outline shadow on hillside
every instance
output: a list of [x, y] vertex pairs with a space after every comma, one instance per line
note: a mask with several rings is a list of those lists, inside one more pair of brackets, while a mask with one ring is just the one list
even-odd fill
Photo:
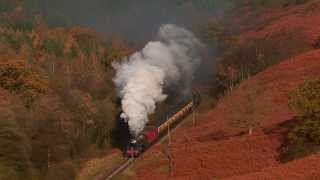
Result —
[[242, 131], [237, 133], [231, 134], [226, 132], [220, 131], [216, 132], [213, 132], [205, 136], [202, 136], [196, 139], [200, 142], [213, 141], [215, 141], [228, 140], [228, 139], [241, 136], [248, 134], [247, 131]]
[[288, 162], [290, 159], [291, 158], [289, 154], [287, 153], [289, 145], [288, 136], [288, 134], [289, 130], [293, 128], [298, 122], [299, 121], [297, 117], [293, 117], [293, 118], [288, 120], [281, 123], [275, 127], [266, 129], [263, 130], [266, 135], [276, 134], [280, 134], [281, 136], [281, 140], [280, 138], [281, 144], [281, 146], [277, 149], [278, 155], [277, 160], [283, 163]]
[[120, 117], [120, 112], [117, 116], [118, 118], [116, 121], [116, 125], [113, 131], [112, 132], [112, 145], [117, 148], [118, 148], [123, 151], [128, 143], [130, 139], [130, 136], [128, 123], [127, 123], [123, 120]]
[[269, 135], [275, 133], [282, 133], [286, 134], [288, 129], [292, 128], [298, 121], [299, 120], [295, 117], [293, 118], [278, 124], [276, 127], [271, 128], [267, 128], [263, 129], [264, 134]]

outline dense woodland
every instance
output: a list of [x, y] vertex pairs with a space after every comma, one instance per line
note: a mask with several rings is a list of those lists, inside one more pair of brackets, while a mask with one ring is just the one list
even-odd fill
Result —
[[[14, 0], [0, 0], [0, 170], [0, 179], [6, 179], [10, 180], [21, 179], [25, 180], [32, 179], [74, 179], [77, 169], [82, 161], [98, 154], [100, 150], [112, 147], [112, 133], [114, 129], [119, 111], [119, 105], [112, 79], [114, 73], [110, 63], [133, 52], [134, 47], [130, 47], [124, 40], [105, 37], [88, 28], [72, 26], [56, 26], [65, 24], [64, 14], [53, 17], [49, 14], [42, 14], [44, 1], [28, 0], [24, 1]], [[290, 39], [286, 47], [278, 43], [282, 39], [253, 40], [245, 45], [237, 42], [237, 36], [243, 29], [229, 28], [228, 20], [215, 19], [208, 24], [195, 28], [196, 32], [209, 46], [218, 50], [217, 56], [218, 62], [217, 74], [213, 78], [216, 82], [211, 88], [211, 95], [217, 99], [248, 77], [258, 73], [266, 68], [307, 49], [296, 35], [289, 34], [284, 39]], [[210, 0], [175, 0], [178, 6], [188, 2], [193, 3], [196, 7], [209, 9], [216, 7], [232, 8], [248, 6], [242, 2]], [[270, 6], [284, 7], [290, 4], [297, 4], [305, 2], [300, 0], [293, 1], [285, 0], [281, 1], [261, 0], [248, 5], [252, 8]], [[308, 112], [300, 116], [310, 119], [310, 123], [304, 123], [303, 127], [309, 128], [311, 123], [316, 123], [312, 119], [320, 117]], [[111, 2], [113, 10], [121, 11], [127, 0]], [[303, 141], [293, 136], [305, 129], [295, 129], [290, 135], [291, 143]], [[253, 126], [257, 123], [248, 120], [236, 123], [242, 127]], [[293, 108], [303, 109], [300, 103], [306, 100], [302, 99], [292, 100]], [[307, 83], [304, 88], [315, 87], [319, 90], [319, 81]], [[249, 112], [243, 107], [239, 107], [239, 114]], [[311, 142], [319, 144], [319, 134]], [[296, 92], [302, 95], [306, 91], [303, 87]], [[251, 29], [258, 28], [262, 25], [250, 25]], [[53, 1], [59, 5], [59, 1]], [[248, 97], [253, 98], [249, 93]]]
[[28, 17], [28, 12], [13, 6], [20, 2], [14, 2], [6, 7], [1, 4], [2, 11], [0, 33], [1, 54], [0, 59], [0, 88], [2, 105], [0, 111], [0, 179], [29, 179], [36, 178], [43, 179], [49, 175], [64, 168], [69, 169], [69, 176], [74, 177], [75, 161], [89, 156], [90, 151], [95, 151], [102, 147], [108, 147], [111, 143], [111, 131], [114, 126], [118, 109], [115, 89], [112, 82], [113, 72], [111, 65], [112, 61], [126, 55], [132, 51], [122, 40], [103, 38], [90, 29], [75, 27], [68, 28], [58, 27], [49, 28], [40, 16]]

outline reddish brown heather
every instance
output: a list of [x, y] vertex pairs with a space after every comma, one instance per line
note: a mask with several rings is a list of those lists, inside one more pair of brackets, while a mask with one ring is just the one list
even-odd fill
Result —
[[[240, 26], [246, 26], [254, 24], [258, 24], [261, 28], [251, 30], [244, 33], [239, 37], [240, 42], [245, 42], [250, 39], [257, 38], [267, 38], [283, 34], [294, 34], [298, 35], [302, 32], [302, 36], [308, 45], [312, 45], [316, 39], [320, 37], [320, 24], [317, 22], [320, 22], [320, 0], [312, 0], [307, 3], [297, 6], [290, 6], [287, 8], [269, 9], [257, 16], [257, 15], [252, 12], [248, 12], [245, 16], [239, 16], [242, 18], [237, 21]], [[242, 25], [246, 23], [248, 25]], [[247, 22], [242, 22], [245, 20]]]
[[[196, 128], [189, 127], [178, 130], [173, 136], [173, 142], [171, 148], [171, 152], [174, 160], [173, 164], [173, 168], [170, 178], [176, 179], [183, 179], [187, 178], [194, 179], [209, 179], [213, 177], [223, 178], [242, 175], [261, 171], [266, 168], [275, 167], [282, 167], [278, 159], [279, 153], [278, 151], [282, 142], [282, 132], [276, 131], [267, 134], [264, 130], [276, 129], [282, 123], [291, 120], [295, 113], [290, 111], [287, 105], [288, 101], [288, 93], [306, 80], [320, 76], [320, 50], [314, 50], [288, 60], [274, 67], [270, 68], [245, 82], [228, 97], [222, 100], [214, 110], [207, 114], [207, 117], [202, 117]], [[241, 135], [242, 130], [230, 127], [230, 112], [234, 108], [233, 104], [239, 102], [246, 103], [246, 99], [241, 99], [246, 90], [245, 86], [260, 88], [255, 102], [259, 109], [259, 113], [257, 113], [255, 118], [259, 118], [261, 124], [251, 137], [247, 135]], [[138, 173], [140, 179], [164, 179], [168, 177], [161, 169], [161, 165], [167, 165], [168, 161], [162, 152], [163, 147], [158, 145], [145, 155], [146, 162]], [[294, 162], [284, 166], [294, 167], [308, 161], [299, 161], [299, 163]], [[316, 169], [320, 171], [319, 167], [315, 166]], [[154, 160], [156, 156], [159, 160]]]
[[[143, 156], [137, 174], [139, 179], [205, 179], [224, 178], [249, 180], [254, 179], [320, 179], [320, 167], [318, 163], [320, 159], [320, 154], [313, 155], [302, 159], [283, 164], [279, 160], [279, 150], [283, 142], [284, 134], [281, 125], [292, 120], [295, 114], [288, 107], [288, 96], [291, 91], [308, 79], [312, 79], [320, 76], [320, 50], [310, 50], [320, 36], [320, 0], [312, 0], [298, 6], [291, 6], [280, 9], [266, 10], [257, 16], [247, 7], [243, 9], [241, 19], [234, 20], [244, 32], [239, 38], [239, 43], [245, 43], [252, 39], [277, 38], [281, 39], [282, 34], [288, 34], [301, 38], [310, 51], [291, 58], [252, 77], [243, 83], [228, 96], [221, 100], [215, 108], [205, 116], [199, 117], [197, 127], [186, 127], [180, 128], [173, 134], [170, 152], [173, 160], [171, 173], [168, 167], [169, 161], [164, 152], [166, 148], [164, 145], [157, 145]], [[252, 136], [248, 136], [245, 129], [234, 128], [230, 123], [236, 110], [236, 105], [249, 103], [245, 95], [250, 87], [258, 92], [254, 101], [257, 113], [252, 114], [252, 118], [258, 119], [260, 126], [255, 129]]]
[[241, 176], [237, 176], [229, 178], [227, 179], [234, 180], [246, 180], [267, 179], [307, 179], [309, 180], [314, 179], [312, 180], [320, 179], [320, 170], [319, 172], [320, 166], [319, 162], [320, 160], [320, 154], [316, 154], [306, 158], [298, 160], [296, 160], [287, 164], [268, 168], [264, 169], [261, 171], [254, 173], [246, 175]]
[[[266, 10], [258, 16], [246, 6], [241, 13], [241, 19], [235, 19], [235, 23], [245, 32], [238, 37], [239, 43], [245, 43], [253, 39], [274, 38], [281, 43], [288, 36], [280, 37], [284, 34], [290, 34], [301, 41], [307, 52], [291, 58], [252, 77], [243, 83], [228, 96], [222, 99], [214, 109], [205, 115], [198, 116], [197, 127], [186, 126], [179, 128], [172, 136], [172, 142], [169, 151], [165, 145], [157, 144], [140, 158], [134, 167], [138, 179], [146, 180], [177, 179], [236, 179], [320, 179], [320, 167], [318, 163], [320, 159], [320, 154], [313, 155], [302, 159], [283, 164], [279, 160], [279, 150], [283, 142], [285, 129], [281, 125], [292, 120], [295, 114], [288, 107], [288, 94], [306, 80], [320, 76], [320, 50], [310, 50], [312, 46], [320, 37], [320, 11], [320, 0], [312, 0], [305, 4], [279, 9]], [[258, 90], [254, 102], [257, 113], [252, 114], [252, 118], [258, 119], [259, 127], [254, 129], [252, 136], [247, 135], [247, 130], [236, 128], [230, 125], [234, 113], [238, 113], [235, 105], [249, 104], [246, 95], [248, 88]], [[75, 28], [70, 32], [67, 48], [75, 42], [71, 37], [92, 32], [88, 31]], [[113, 41], [112, 46], [129, 54], [130, 50], [126, 48], [120, 41]], [[171, 171], [169, 166], [168, 153], [172, 156]], [[73, 64], [76, 73], [78, 64]]]

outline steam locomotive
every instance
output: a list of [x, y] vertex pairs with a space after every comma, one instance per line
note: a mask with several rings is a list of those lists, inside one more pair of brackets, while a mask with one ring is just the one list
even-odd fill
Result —
[[165, 134], [167, 129], [176, 125], [187, 115], [192, 111], [194, 107], [196, 102], [193, 99], [191, 102], [185, 103], [183, 105], [178, 112], [175, 112], [169, 119], [165, 119], [165, 121], [161, 123], [158, 123], [148, 124], [140, 134], [134, 138], [130, 140], [130, 141], [126, 148], [125, 155], [128, 157], [137, 157], [142, 153], [145, 151], [153, 144], [162, 136]]

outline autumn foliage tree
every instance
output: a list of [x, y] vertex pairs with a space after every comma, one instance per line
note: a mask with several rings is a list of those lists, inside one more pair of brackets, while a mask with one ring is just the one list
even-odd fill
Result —
[[285, 149], [285, 159], [290, 160], [299, 157], [304, 156], [313, 152], [320, 150], [320, 79], [306, 81], [302, 86], [301, 86], [291, 93], [290, 98], [289, 106], [298, 113], [297, 119], [299, 120], [297, 124], [290, 128], [288, 135], [288, 145]]
[[31, 106], [33, 102], [40, 94], [44, 94], [47, 89], [46, 82], [46, 78], [31, 69], [27, 68], [27, 63], [22, 60], [2, 60], [0, 63], [0, 87], [1, 87], [13, 93], [17, 93], [21, 97], [24, 102], [26, 106]]
[[15, 114], [10, 109], [6, 108], [0, 108], [0, 179], [4, 179], [21, 180], [25, 179], [27, 180], [31, 179], [31, 171], [30, 153], [31, 147], [27, 137], [19, 127], [19, 126], [16, 122]]
[[[0, 41], [0, 90], [14, 96], [10, 106], [2, 105], [0, 99], [0, 179], [19, 179], [19, 177], [41, 179], [74, 179], [76, 171], [75, 163], [80, 159], [90, 158], [89, 155], [96, 155], [88, 151], [98, 152], [111, 146], [112, 134], [118, 112], [118, 107], [115, 89], [112, 80], [114, 72], [111, 63], [133, 51], [123, 41], [103, 38], [92, 30], [78, 27], [50, 27], [43, 22], [40, 16], [31, 20], [31, 27], [29, 21], [23, 22], [24, 10], [14, 12], [14, 8], [1, 6], [4, 2], [0, 0], [0, 11], [8, 11], [5, 17], [0, 13]], [[30, 175], [29, 171], [35, 172]], [[20, 23], [15, 23], [17, 19]]]

